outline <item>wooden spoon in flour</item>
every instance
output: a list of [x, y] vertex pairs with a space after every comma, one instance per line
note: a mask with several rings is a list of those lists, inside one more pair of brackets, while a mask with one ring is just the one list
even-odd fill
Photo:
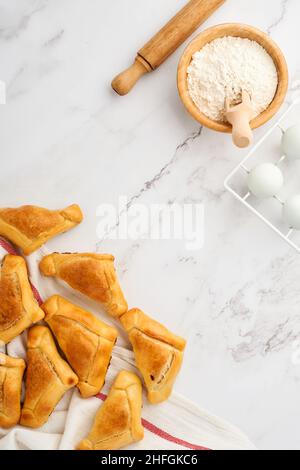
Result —
[[228, 98], [226, 99], [225, 104], [225, 114], [228, 121], [232, 126], [232, 135], [233, 141], [236, 146], [240, 148], [245, 148], [251, 145], [253, 141], [253, 133], [250, 126], [250, 121], [254, 118], [254, 113], [251, 101], [250, 95], [244, 90], [242, 92], [242, 98], [240, 104], [232, 104]]

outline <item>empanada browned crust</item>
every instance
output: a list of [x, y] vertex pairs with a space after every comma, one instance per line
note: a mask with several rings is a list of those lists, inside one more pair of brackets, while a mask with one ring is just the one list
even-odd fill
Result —
[[38, 303], [34, 297], [29, 281], [27, 269], [25, 261], [22, 257], [13, 255], [6, 255], [3, 260], [0, 269], [0, 341], [6, 344], [21, 333], [33, 323], [35, 323], [44, 318], [44, 312], [39, 307]]
[[28, 331], [27, 356], [26, 390], [25, 399], [21, 415], [20, 425], [36, 428], [46, 423], [50, 415], [66, 391], [78, 384], [78, 378], [67, 363], [61, 357], [58, 352], [53, 338], [49, 328], [42, 326], [34, 326]]
[[151, 403], [159, 403], [168, 399], [172, 391], [173, 385], [181, 367], [183, 357], [183, 353], [186, 343], [184, 339], [175, 335], [162, 325], [148, 316], [139, 309], [132, 309], [123, 315], [120, 319], [123, 326], [127, 332], [135, 354], [137, 366], [142, 374], [148, 391], [148, 398]]
[[68, 362], [79, 378], [78, 387], [82, 396], [86, 398], [96, 395], [102, 388], [110, 361], [113, 347], [116, 341], [118, 333], [116, 329], [102, 322], [91, 313], [73, 304], [62, 297], [55, 295], [48, 299], [42, 307], [46, 314], [45, 319], [52, 331], [65, 355]]
[[9, 428], [15, 425], [19, 422], [21, 409], [21, 399], [22, 379], [26, 365], [24, 359], [14, 358], [6, 355], [0, 352], [0, 427], [5, 428]]
[[43, 274], [47, 276], [54, 276], [66, 282], [69, 286], [96, 301], [100, 302], [108, 313], [115, 317], [118, 317], [127, 311], [128, 307], [117, 278], [114, 266], [114, 256], [107, 254], [97, 254], [87, 253], [65, 254], [54, 253], [43, 258], [40, 263], [40, 269]]
[[50, 210], [36, 206], [31, 205], [27, 205], [16, 208], [6, 208], [0, 209], [0, 235], [5, 237], [17, 246], [22, 249], [25, 255], [29, 255], [43, 245], [47, 241], [57, 235], [67, 231], [74, 227], [82, 221], [83, 217], [80, 207], [77, 205], [73, 205], [61, 210]]
[[100, 408], [95, 418], [94, 423], [90, 432], [86, 439], [82, 440], [77, 447], [78, 450], [116, 450], [143, 439], [144, 435], [144, 430], [141, 421], [142, 395], [142, 387], [140, 379], [133, 373], [126, 371], [121, 371], [118, 375], [105, 401]]

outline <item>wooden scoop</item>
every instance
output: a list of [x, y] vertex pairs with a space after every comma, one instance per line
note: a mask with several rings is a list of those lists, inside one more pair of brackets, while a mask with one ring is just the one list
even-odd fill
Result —
[[229, 123], [232, 124], [232, 135], [233, 141], [236, 146], [240, 148], [245, 148], [251, 145], [253, 141], [253, 134], [252, 130], [250, 126], [250, 121], [254, 118], [254, 113], [251, 101], [250, 95], [243, 89], [241, 103], [233, 105], [228, 98], [225, 102], [226, 117]]

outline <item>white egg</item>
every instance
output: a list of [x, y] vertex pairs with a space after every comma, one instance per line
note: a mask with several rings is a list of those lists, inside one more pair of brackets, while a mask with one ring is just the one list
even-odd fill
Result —
[[300, 195], [295, 195], [287, 200], [284, 205], [283, 208], [283, 217], [285, 221], [290, 228], [294, 228], [296, 230], [300, 230]]
[[300, 159], [300, 125], [295, 125], [286, 130], [282, 138], [282, 150], [283, 154], [287, 156], [288, 158], [292, 160], [296, 160]]
[[269, 163], [265, 163], [259, 165], [255, 168], [249, 173], [247, 182], [249, 190], [258, 198], [265, 198], [272, 197], [278, 194], [283, 185], [283, 176], [281, 171], [276, 165]]

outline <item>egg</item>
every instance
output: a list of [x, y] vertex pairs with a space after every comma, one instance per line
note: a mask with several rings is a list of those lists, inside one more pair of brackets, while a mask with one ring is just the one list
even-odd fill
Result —
[[265, 163], [259, 165], [251, 171], [248, 176], [247, 183], [249, 189], [252, 194], [259, 198], [267, 198], [272, 197], [278, 194], [283, 185], [283, 176], [281, 171], [276, 165], [269, 163]]
[[290, 228], [292, 228], [296, 230], [300, 230], [300, 195], [298, 194], [288, 199], [285, 203], [283, 207], [283, 216], [284, 220]]
[[282, 151], [285, 156], [292, 160], [296, 160], [300, 159], [300, 124], [293, 126], [286, 130], [283, 135], [282, 140]]

